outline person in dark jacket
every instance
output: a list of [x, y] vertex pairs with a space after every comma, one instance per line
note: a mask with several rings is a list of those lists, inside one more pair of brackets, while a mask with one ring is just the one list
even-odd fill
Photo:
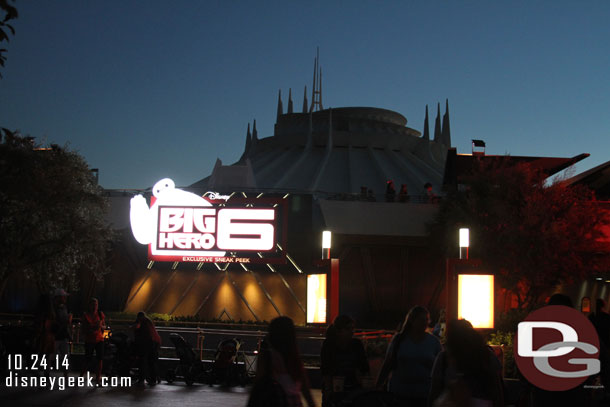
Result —
[[[363, 344], [359, 339], [353, 337], [354, 325], [354, 320], [350, 317], [346, 315], [338, 315], [331, 326], [327, 329], [326, 338], [322, 344], [321, 355], [321, 371], [323, 383], [322, 389], [323, 395], [323, 406], [327, 405], [335, 393], [343, 393], [355, 389], [362, 388], [362, 383], [361, 378], [369, 372], [369, 365]], [[336, 389], [333, 385], [333, 380], [342, 382], [342, 386]]]

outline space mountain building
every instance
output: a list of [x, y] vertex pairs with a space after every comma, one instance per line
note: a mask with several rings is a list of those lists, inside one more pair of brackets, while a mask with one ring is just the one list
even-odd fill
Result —
[[[442, 118], [440, 104], [437, 108], [434, 132], [431, 137], [427, 107], [423, 133], [407, 126], [407, 120], [401, 113], [372, 107], [323, 108], [321, 86], [314, 78], [314, 90], [309, 104], [306, 89], [301, 110], [296, 113], [290, 90], [286, 110], [280, 93], [278, 97], [277, 116], [273, 135], [264, 138], [259, 135], [254, 121], [252, 128], [248, 125], [243, 154], [235, 164], [224, 166], [218, 159], [211, 175], [191, 185], [192, 190], [203, 191], [238, 192], [247, 194], [276, 193], [289, 196], [291, 208], [287, 249], [307, 275], [320, 255], [320, 240], [323, 229], [333, 232], [332, 256], [340, 260], [340, 310], [351, 314], [364, 322], [401, 319], [405, 311], [417, 303], [438, 309], [443, 281], [443, 260], [432, 258], [427, 239], [427, 222], [432, 220], [437, 210], [424, 189], [424, 185], [430, 184], [434, 194], [441, 194], [447, 156], [451, 143], [448, 101]], [[290, 267], [275, 267], [287, 275], [299, 272]], [[389, 180], [396, 186], [394, 195], [386, 194]], [[292, 317], [303, 323], [304, 314], [295, 313]]]

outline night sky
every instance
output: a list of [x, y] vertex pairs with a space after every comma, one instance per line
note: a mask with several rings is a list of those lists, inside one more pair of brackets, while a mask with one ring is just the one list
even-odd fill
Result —
[[291, 87], [296, 111], [300, 111], [305, 84], [310, 98], [313, 62], [318, 45], [323, 75], [323, 107], [368, 106], [390, 109], [407, 116], [408, 126], [422, 131], [426, 103], [434, 121], [437, 103], [449, 99], [453, 145], [462, 153], [471, 152], [470, 139], [485, 139], [488, 154], [534, 155], [571, 157], [584, 152], [592, 154], [573, 171], [578, 173], [610, 159], [610, 1], [505, 1], [412, 2], [384, 1], [275, 1], [22, 1], [15, 3], [20, 17], [13, 24], [17, 32], [8, 45], [7, 62], [0, 84], [0, 126], [18, 130], [42, 142], [62, 144], [79, 151], [92, 167], [99, 168], [101, 185], [107, 188], [147, 188], [163, 177], [173, 178], [178, 186], [188, 185], [210, 174], [217, 157], [227, 164], [235, 162], [243, 151], [247, 125], [256, 119], [259, 138], [272, 136], [279, 88], [286, 108], [288, 91]]

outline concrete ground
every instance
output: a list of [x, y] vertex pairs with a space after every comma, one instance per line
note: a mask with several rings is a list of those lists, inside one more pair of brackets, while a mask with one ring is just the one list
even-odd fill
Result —
[[[247, 405], [249, 388], [236, 387], [228, 388], [198, 384], [187, 386], [183, 383], [179, 382], [169, 385], [164, 382], [153, 387], [146, 385], [134, 385], [122, 388], [105, 388], [91, 387], [58, 389], [50, 390], [46, 388], [7, 388], [4, 382], [0, 385], [0, 406], [60, 406], [75, 407], [79, 406], [112, 407], [136, 406], [151, 407], [214, 407], [219, 406], [234, 407], [242, 407]], [[318, 406], [321, 406], [321, 390], [313, 390], [312, 392]]]
[[[41, 407], [61, 406], [72, 407], [128, 407], [196, 407], [245, 407], [247, 403], [249, 394], [249, 388], [237, 386], [230, 388], [200, 384], [188, 386], [179, 381], [172, 384], [162, 383], [155, 386], [141, 385], [134, 384], [129, 387], [118, 388], [80, 387], [61, 390], [36, 387], [15, 387], [7, 388], [4, 378], [0, 384], [0, 406], [20, 407], [24, 406]], [[609, 405], [607, 399], [603, 399], [603, 394], [590, 394], [591, 400], [583, 400], [582, 406], [600, 407]], [[313, 389], [312, 393], [317, 406], [321, 407], [321, 390]], [[507, 387], [508, 393], [517, 391], [515, 383], [509, 382]], [[509, 397], [505, 400], [507, 406], [514, 406], [517, 402]]]

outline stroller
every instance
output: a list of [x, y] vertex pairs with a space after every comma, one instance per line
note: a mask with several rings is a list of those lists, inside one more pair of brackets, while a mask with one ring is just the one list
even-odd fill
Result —
[[[242, 345], [240, 340], [236, 338], [221, 340], [218, 344], [210, 376], [209, 384], [214, 384], [218, 383], [223, 385], [230, 386], [238, 384], [242, 386], [245, 385], [248, 377], [244, 357], [244, 353], [239, 351]], [[242, 360], [238, 360], [240, 355]]]
[[127, 334], [123, 332], [114, 333], [110, 328], [104, 330], [104, 337], [103, 370], [103, 374], [109, 376], [131, 376], [131, 367], [133, 364], [131, 350]]
[[205, 368], [203, 363], [197, 356], [188, 342], [180, 335], [176, 333], [170, 333], [170, 340], [174, 345], [179, 362], [179, 365], [174, 369], [167, 370], [166, 381], [170, 383], [174, 382], [177, 377], [182, 377], [187, 385], [192, 385], [195, 381], [206, 382], [208, 377], [208, 373]]
[[[108, 346], [104, 354], [110, 354], [111, 358], [108, 368], [109, 368], [109, 376], [130, 376], [135, 377], [132, 367], [137, 366], [137, 361], [133, 344], [126, 333], [122, 332], [119, 332], [110, 336]], [[110, 352], [107, 353], [108, 349]]]

